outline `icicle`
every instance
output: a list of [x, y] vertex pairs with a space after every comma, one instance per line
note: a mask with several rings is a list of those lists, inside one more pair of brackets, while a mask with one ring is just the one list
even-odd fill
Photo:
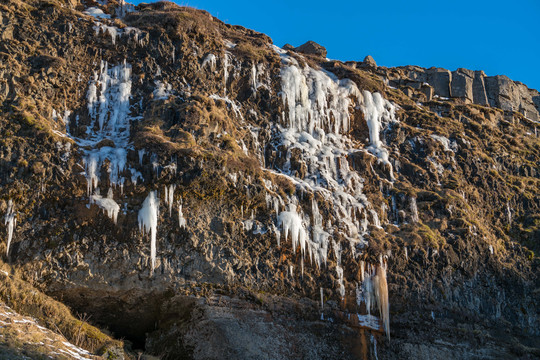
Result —
[[144, 149], [140, 149], [139, 151], [138, 149], [139, 160], [139, 164], [142, 165], [144, 155], [145, 155], [146, 150]]
[[181, 228], [186, 228], [186, 220], [183, 216], [182, 204], [182, 200], [181, 199], [177, 202], [178, 208], [179, 226]]
[[255, 63], [252, 64], [251, 73], [251, 84], [252, 90], [256, 92], [258, 88], [257, 75], [257, 69]]
[[151, 275], [155, 269], [156, 259], [156, 244], [157, 230], [159, 211], [159, 201], [156, 194], [156, 191], [151, 191], [143, 203], [142, 208], [139, 210], [138, 217], [139, 228], [141, 232], [146, 233], [150, 233], [151, 241]]
[[508, 201], [507, 203], [506, 210], [508, 222], [508, 224], [511, 224], [512, 222], [512, 212]]
[[230, 54], [227, 52], [225, 52], [223, 60], [224, 74], [224, 94], [226, 97], [227, 91], [227, 85], [229, 74], [228, 68], [229, 66], [229, 60]]
[[321, 311], [325, 310], [324, 309], [324, 304], [323, 293], [323, 289], [321, 286], [320, 291], [321, 307]]
[[380, 139], [380, 133], [383, 126], [383, 122], [396, 122], [395, 115], [395, 106], [381, 96], [378, 92], [373, 94], [364, 89], [363, 94], [364, 101], [362, 107], [369, 130], [371, 146], [367, 149], [376, 156], [381, 161], [391, 167], [388, 150], [383, 147], [383, 143]]
[[172, 210], [174, 197], [174, 193], [176, 186], [177, 185], [170, 185], [169, 190], [168, 204], [169, 206], [169, 214], [171, 217], [172, 213]]
[[383, 328], [389, 340], [390, 338], [389, 311], [388, 291], [386, 275], [386, 264], [381, 255], [380, 260], [380, 264], [376, 267], [375, 285], [375, 289], [376, 299], [380, 316], [383, 323]]
[[7, 211], [5, 217], [5, 224], [7, 228], [7, 241], [6, 256], [8, 256], [11, 243], [13, 235], [14, 229], [16, 226], [16, 214], [14, 210], [14, 205], [11, 199], [10, 199], [8, 203], [8, 206]]
[[373, 345], [373, 351], [374, 359], [377, 360], [378, 360], [377, 345], [377, 341], [373, 334], [371, 334], [370, 339], [371, 344]]
[[166, 205], [168, 205], [169, 212], [169, 216], [172, 216], [172, 210], [174, 198], [174, 190], [175, 192], [176, 185], [173, 184], [168, 187], [165, 184], [164, 191], [164, 200]]

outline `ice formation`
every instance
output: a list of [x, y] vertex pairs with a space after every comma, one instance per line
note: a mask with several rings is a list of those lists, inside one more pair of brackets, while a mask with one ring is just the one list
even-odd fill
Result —
[[305, 252], [307, 234], [301, 215], [297, 211], [297, 206], [293, 204], [288, 204], [288, 210], [281, 212], [278, 218], [278, 226], [281, 226], [285, 239], [288, 239], [289, 233], [292, 240], [293, 253], [294, 252], [299, 244], [303, 256]]
[[133, 12], [134, 10], [134, 5], [132, 4], [126, 3], [125, 0], [119, 0], [119, 5], [117, 8], [117, 9], [116, 13], [118, 17], [122, 18], [128, 14], [129, 12]]
[[216, 94], [213, 94], [208, 97], [214, 100], [220, 100], [225, 102], [233, 111], [235, 115], [243, 121], [245, 121], [244, 120], [243, 116], [240, 110], [240, 106], [238, 105], [227, 97], [222, 97]]
[[100, 9], [96, 7], [91, 7], [87, 9], [83, 12], [87, 15], [92, 16], [98, 19], [110, 19], [110, 15], [106, 14]]
[[454, 141], [452, 141], [447, 138], [443, 136], [433, 134], [429, 136], [435, 140], [442, 144], [445, 150], [445, 151], [449, 151], [456, 152], [458, 147], [457, 148], [457, 143]]
[[173, 215], [172, 214], [172, 209], [174, 201], [174, 192], [176, 188], [176, 185], [170, 185], [168, 188], [165, 184], [164, 193], [164, 197], [166, 205], [168, 205], [169, 212], [169, 216]]
[[[319, 194], [327, 202], [333, 205], [332, 210], [335, 223], [324, 226], [322, 219], [316, 216], [311, 231], [312, 236], [309, 241], [318, 243], [322, 250], [328, 247], [328, 236], [324, 233], [331, 234], [335, 228], [343, 238], [349, 241], [354, 253], [356, 249], [367, 245], [363, 238], [367, 231], [368, 217], [374, 218], [367, 210], [370, 206], [363, 192], [363, 180], [356, 171], [350, 169], [347, 157], [353, 148], [352, 142], [345, 134], [350, 130], [350, 112], [352, 108], [363, 102], [368, 95], [363, 96], [353, 82], [347, 79], [339, 80], [332, 74], [322, 70], [316, 70], [309, 67], [301, 68], [295, 60], [281, 53], [284, 65], [281, 71], [282, 98], [287, 111], [282, 115], [286, 127], [278, 125], [274, 145], [276, 149], [282, 144], [287, 150], [285, 165], [276, 170], [280, 174], [286, 176], [301, 190]], [[307, 173], [302, 179], [291, 168], [291, 151], [299, 148], [302, 162], [306, 165]], [[310, 229], [309, 224], [305, 223], [303, 228]]]
[[333, 243], [332, 241], [334, 251], [336, 256], [336, 276], [337, 274], [339, 288], [338, 289], [340, 295], [343, 300], [345, 295], [344, 278], [344, 274], [341, 262], [341, 247], [340, 243], [337, 243], [333, 241]]
[[384, 99], [380, 93], [371, 94], [369, 91], [363, 90], [363, 103], [362, 107], [369, 130], [370, 138], [370, 145], [367, 149], [384, 163], [390, 166], [388, 150], [384, 147], [380, 137], [381, 129], [390, 122], [396, 122], [395, 113], [395, 106], [387, 100]]
[[16, 214], [14, 210], [14, 205], [11, 199], [10, 201], [9, 199], [7, 211], [5, 217], [5, 224], [7, 228], [7, 239], [6, 256], [8, 256], [11, 243], [15, 226], [16, 226]]
[[[91, 121], [84, 136], [80, 138], [70, 135], [77, 142], [84, 153], [84, 159], [87, 183], [87, 194], [91, 194], [93, 189], [97, 187], [100, 179], [100, 170], [105, 161], [108, 161], [109, 184], [115, 186], [123, 183], [122, 173], [125, 169], [126, 163], [127, 149], [130, 148], [129, 141], [131, 116], [130, 118], [131, 76], [131, 65], [126, 63], [110, 68], [107, 62], [101, 61], [99, 72], [95, 71], [89, 86], [87, 94], [88, 110]], [[113, 146], [99, 146], [103, 140], [110, 140]]]
[[138, 151], [139, 161], [139, 165], [142, 165], [144, 154], [145, 156], [146, 151], [145, 149], [141, 149], [139, 150]]
[[186, 228], [186, 220], [183, 215], [182, 205], [183, 206], [181, 199], [178, 202], [178, 208], [179, 226], [181, 228]]
[[217, 57], [213, 54], [209, 53], [204, 59], [201, 66], [203, 69], [208, 66], [211, 71], [214, 72], [216, 68]]
[[151, 241], [151, 274], [154, 271], [156, 262], [156, 246], [157, 228], [159, 212], [159, 201], [155, 191], [151, 191], [147, 197], [144, 201], [141, 209], [139, 210], [138, 217], [139, 228], [141, 232], [146, 233], [150, 233]]
[[116, 40], [121, 34], [122, 30], [114, 26], [110, 26], [100, 23], [95, 23], [97, 24], [93, 27], [97, 36], [101, 33], [105, 34], [108, 33], [111, 38], [112, 44], [116, 44]]
[[99, 189], [96, 190], [96, 194], [90, 196], [90, 203], [98, 205], [103, 211], [107, 213], [108, 217], [112, 219], [115, 224], [117, 223], [117, 217], [120, 210], [120, 206], [113, 200], [113, 192], [112, 188], [109, 188], [107, 197], [103, 198], [99, 193]]
[[232, 54], [228, 52], [225, 52], [223, 57], [223, 61], [224, 81], [224, 94], [226, 97], [227, 91], [227, 86], [229, 75], [229, 69], [231, 58], [232, 58]]
[[153, 93], [154, 97], [154, 100], [166, 100], [171, 96], [172, 88], [171, 84], [167, 84], [166, 82], [162, 82], [156, 79], [155, 83], [156, 87]]
[[377, 310], [381, 319], [383, 328], [388, 338], [390, 338], [389, 311], [388, 291], [386, 275], [387, 267], [386, 261], [381, 255], [379, 265], [365, 264], [362, 260], [361, 264], [362, 282], [361, 288], [357, 288], [357, 305], [365, 304], [368, 315], [372, 315], [373, 311]]
[[[355, 109], [361, 109], [364, 113], [370, 132], [370, 144], [367, 150], [378, 157], [383, 163], [390, 165], [387, 151], [380, 136], [390, 123], [395, 122], [395, 106], [385, 99], [378, 93], [360, 92], [352, 81], [345, 79], [340, 80], [327, 71], [299, 66], [298, 62], [277, 49], [283, 61], [281, 72], [282, 97], [286, 110], [282, 115], [282, 125], [276, 125], [272, 145], [276, 151], [286, 151], [280, 156], [286, 159], [284, 165], [267, 171], [288, 178], [301, 194], [306, 192], [314, 194], [311, 209], [311, 217], [304, 214], [295, 197], [287, 198], [287, 210], [279, 212], [282, 199], [272, 194], [270, 188], [266, 200], [268, 209], [274, 207], [277, 215], [276, 237], [278, 241], [283, 238], [292, 240], [293, 252], [299, 245], [302, 255], [308, 254], [318, 267], [327, 262], [328, 246], [331, 239], [337, 262], [336, 269], [338, 294], [345, 297], [344, 271], [341, 261], [342, 243], [337, 239], [342, 239], [350, 246], [353, 256], [368, 243], [364, 240], [369, 223], [380, 227], [379, 216], [362, 192], [364, 180], [354, 171], [350, 169], [347, 156], [354, 151], [355, 145], [347, 135], [350, 129], [351, 112]], [[386, 286], [386, 263], [375, 266], [368, 265], [367, 271], [361, 270], [364, 277], [361, 294], [365, 294], [364, 300], [370, 312], [378, 309], [386, 331], [389, 335], [388, 300]], [[319, 199], [329, 205], [330, 219], [325, 224], [315, 199]], [[295, 148], [296, 163], [303, 163], [305, 171], [301, 176], [290, 162]], [[255, 77], [252, 67], [252, 84]], [[300, 261], [303, 268], [303, 255]]]

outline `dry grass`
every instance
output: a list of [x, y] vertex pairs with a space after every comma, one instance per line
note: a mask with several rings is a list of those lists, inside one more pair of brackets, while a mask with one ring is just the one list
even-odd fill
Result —
[[75, 317], [66, 306], [58, 302], [44, 294], [22, 279], [21, 277], [10, 265], [0, 262], [0, 299], [17, 312], [33, 317], [44, 326], [62, 335], [72, 343], [93, 353], [100, 351], [104, 351], [108, 348], [123, 348], [123, 343], [113, 339], [95, 327]]

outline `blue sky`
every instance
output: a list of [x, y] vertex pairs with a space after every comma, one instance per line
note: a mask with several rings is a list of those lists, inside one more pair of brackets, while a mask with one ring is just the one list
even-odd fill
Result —
[[487, 75], [506, 75], [531, 87], [540, 90], [540, 0], [464, 0], [444, 1], [410, 0], [362, 1], [277, 0], [269, 1], [180, 0], [175, 3], [205, 10], [225, 22], [250, 28], [269, 35], [278, 47], [288, 43], [297, 46], [309, 40], [316, 41], [327, 48], [329, 58], [343, 60], [361, 60], [368, 54], [373, 56], [378, 65], [389, 66], [411, 65], [444, 67], [453, 70], [460, 67], [476, 70], [484, 70]]

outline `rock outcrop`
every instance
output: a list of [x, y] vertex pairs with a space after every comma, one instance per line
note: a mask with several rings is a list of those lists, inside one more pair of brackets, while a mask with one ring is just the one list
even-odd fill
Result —
[[325, 58], [326, 58], [327, 52], [326, 48], [313, 41], [309, 41], [295, 48], [295, 51], [311, 55], [319, 56]]
[[[379, 70], [380, 75], [388, 78], [390, 85], [405, 88], [409, 86], [418, 89], [427, 84], [432, 87], [435, 95], [445, 98], [459, 98], [465, 103], [472, 103], [485, 106], [487, 105], [501, 109], [510, 113], [517, 112], [534, 121], [540, 121], [539, 92], [519, 82], [515, 82], [503, 75], [491, 76], [486, 76], [483, 71], [474, 71], [461, 68], [452, 72], [441, 68], [435, 68], [425, 69], [417, 67], [406, 66], [393, 69], [388, 73], [383, 69]], [[427, 100], [432, 100], [428, 95]]]

